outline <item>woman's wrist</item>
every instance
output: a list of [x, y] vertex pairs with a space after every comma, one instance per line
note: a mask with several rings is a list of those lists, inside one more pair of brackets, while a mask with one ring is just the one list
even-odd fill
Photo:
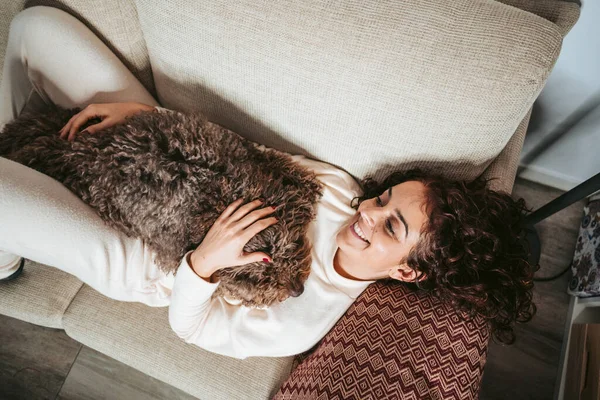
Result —
[[216, 283], [217, 281], [214, 276], [214, 272], [201, 269], [200, 267], [201, 263], [195, 262], [193, 257], [194, 253], [193, 252], [188, 254], [187, 258], [187, 262], [190, 267], [194, 272], [197, 275], [201, 278], [210, 283]]

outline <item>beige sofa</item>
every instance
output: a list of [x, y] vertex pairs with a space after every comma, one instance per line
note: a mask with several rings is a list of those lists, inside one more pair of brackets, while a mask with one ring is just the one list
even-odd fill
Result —
[[[562, 39], [578, 18], [579, 6], [561, 1], [510, 0], [414, 0], [393, 2], [348, 0], [333, 2], [318, 0], [268, 2], [252, 0], [163, 1], [139, 0], [47, 0], [33, 1], [13, 0], [0, 3], [0, 61], [3, 57], [11, 18], [24, 7], [49, 4], [73, 14], [91, 28], [124, 62], [165, 108], [202, 111], [212, 120], [265, 145], [293, 153], [300, 153], [338, 165], [360, 179], [370, 174], [379, 177], [393, 169], [415, 166], [441, 170], [449, 176], [471, 178], [481, 174], [498, 178], [491, 185], [510, 192], [532, 104], [542, 88], [560, 50]], [[73, 339], [203, 399], [262, 399], [271, 397], [290, 373], [293, 357], [237, 360], [216, 355], [183, 342], [169, 328], [166, 309], [113, 301], [57, 269], [30, 263], [20, 279], [0, 285], [0, 313], [41, 325], [64, 329]]]

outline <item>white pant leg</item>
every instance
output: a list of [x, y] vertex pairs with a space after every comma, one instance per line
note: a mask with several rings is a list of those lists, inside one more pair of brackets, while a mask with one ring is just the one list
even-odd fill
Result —
[[22, 11], [16, 15], [11, 23], [3, 70], [3, 79], [0, 85], [0, 126], [13, 119], [20, 113], [34, 88], [44, 101], [66, 107], [85, 106], [92, 103], [138, 101], [155, 107], [158, 103], [102, 41], [81, 22], [66, 12], [52, 7], [36, 6]]
[[[0, 158], [0, 255], [6, 260], [12, 255], [21, 256], [69, 272], [105, 295], [122, 301], [139, 301], [152, 306], [163, 306], [169, 303], [171, 275], [165, 277], [152, 261], [151, 254], [141, 240], [131, 238], [107, 226], [93, 210], [57, 181], [22, 165]], [[137, 101], [152, 105], [159, 105], [146, 90], [118, 59], [87, 27], [70, 15], [58, 9], [40, 6], [24, 10], [17, 15], [11, 24], [2, 83], [0, 87], [0, 123], [9, 121], [22, 110], [25, 102], [34, 89], [43, 99], [67, 107], [80, 106], [95, 102]]]

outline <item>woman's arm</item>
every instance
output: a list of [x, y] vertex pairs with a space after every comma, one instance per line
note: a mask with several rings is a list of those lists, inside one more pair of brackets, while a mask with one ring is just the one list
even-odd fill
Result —
[[211, 299], [212, 295], [220, 283], [210, 283], [198, 276], [188, 264], [184, 258], [178, 270], [173, 288], [169, 313], [169, 322], [174, 332], [181, 338], [206, 350], [219, 354], [240, 359], [244, 359], [251, 356], [287, 356], [300, 353], [310, 348], [319, 339], [302, 334], [294, 328], [302, 316], [292, 315], [278, 304], [264, 309], [251, 308], [240, 305], [233, 305], [220, 298]]
[[230, 304], [221, 298], [210, 298], [220, 283], [211, 281], [211, 277], [219, 269], [243, 265], [253, 262], [271, 262], [270, 255], [261, 252], [245, 253], [243, 249], [246, 243], [258, 233], [278, 221], [273, 217], [265, 218], [274, 212], [274, 207], [266, 207], [252, 211], [263, 203], [257, 200], [242, 206], [241, 198], [228, 206], [214, 223], [198, 248], [184, 257], [178, 269], [172, 291], [169, 318], [172, 329], [187, 342], [192, 343], [212, 352], [237, 358], [245, 358], [249, 356], [271, 356], [293, 354], [298, 349], [295, 341], [289, 342], [289, 335], [282, 335], [282, 330], [293, 328], [293, 321], [284, 321], [290, 318], [289, 313], [283, 318], [272, 309], [257, 309]]

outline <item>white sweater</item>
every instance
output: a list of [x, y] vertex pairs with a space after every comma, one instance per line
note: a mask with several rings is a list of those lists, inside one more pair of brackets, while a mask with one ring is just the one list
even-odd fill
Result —
[[[361, 193], [358, 184], [349, 174], [327, 163], [317, 161], [296, 154], [293, 159], [300, 164], [312, 170], [323, 184], [323, 195], [316, 207], [316, 217], [309, 225], [307, 236], [313, 245], [311, 272], [304, 286], [303, 294], [265, 308], [250, 308], [222, 298], [210, 299], [220, 283], [209, 283], [195, 274], [184, 257], [174, 279], [169, 310], [169, 319], [172, 329], [184, 340], [212, 352], [241, 359], [253, 356], [288, 356], [300, 353], [313, 347], [333, 326], [365, 288], [374, 281], [360, 281], [347, 279], [338, 274], [333, 267], [333, 258], [337, 249], [335, 238], [338, 231], [356, 212], [349, 204], [353, 198]], [[264, 150], [266, 146], [257, 146]]]

